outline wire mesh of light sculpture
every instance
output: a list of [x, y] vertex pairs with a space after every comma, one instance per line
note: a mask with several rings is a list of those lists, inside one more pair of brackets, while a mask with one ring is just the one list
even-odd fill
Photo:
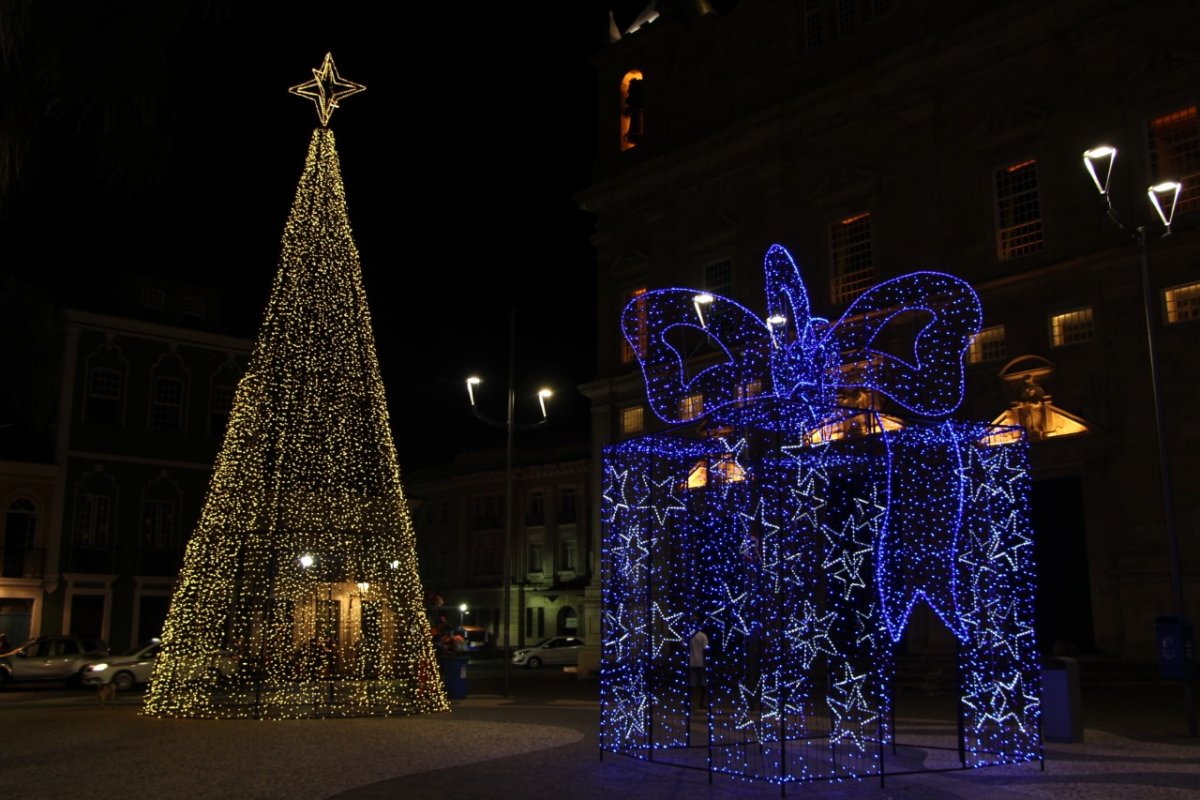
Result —
[[144, 713], [161, 716], [281, 718], [410, 714], [448, 710], [423, 607], [413, 529], [400, 478], [357, 249], [353, 242], [333, 132], [316, 128], [283, 237], [279, 267], [247, 373], [240, 382], [199, 524], [187, 547], [183, 569], [164, 627], [163, 646], [145, 700]]
[[[650, 405], [666, 422], [698, 421], [684, 397], [703, 395], [704, 425], [631, 439], [605, 448], [602, 487], [602, 750], [747, 778], [786, 783], [1017, 762], [1040, 758], [1040, 679], [1033, 632], [1033, 569], [1027, 446], [1020, 430], [958, 421], [906, 422], [872, 408], [847, 405], [848, 389], [873, 391], [924, 417], [946, 416], [961, 404], [963, 353], [982, 322], [978, 297], [965, 282], [943, 273], [917, 272], [881, 284], [858, 299], [835, 325], [812, 317], [798, 271], [786, 250], [776, 245], [766, 257], [768, 323], [726, 297], [704, 301], [702, 320], [694, 289], [648, 291], [627, 306], [622, 325], [645, 375]], [[892, 714], [894, 654], [916, 602], [925, 601], [958, 640], [960, 733], [944, 763], [928, 756], [937, 743], [925, 742], [919, 756], [896, 740]], [[707, 716], [693, 715], [689, 686], [687, 641], [698, 626], [711, 639]], [[711, 357], [689, 378], [687, 337], [709, 337]], [[912, 326], [911, 357], [894, 355], [889, 322]]]

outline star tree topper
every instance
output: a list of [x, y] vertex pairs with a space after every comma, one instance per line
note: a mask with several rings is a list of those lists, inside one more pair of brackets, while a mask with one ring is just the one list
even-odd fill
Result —
[[314, 80], [290, 87], [288, 92], [312, 100], [316, 107], [322, 126], [327, 126], [333, 111], [339, 107], [339, 102], [345, 98], [366, 90], [365, 86], [342, 78], [338, 72], [331, 53], [327, 52], [320, 67], [312, 69]]

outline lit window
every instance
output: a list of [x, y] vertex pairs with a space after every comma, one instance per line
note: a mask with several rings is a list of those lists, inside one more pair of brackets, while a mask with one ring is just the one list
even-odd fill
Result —
[[1200, 281], [1169, 288], [1164, 291], [1164, 300], [1166, 320], [1169, 324], [1200, 320]]
[[1005, 261], [1038, 252], [1042, 249], [1043, 238], [1035, 160], [1030, 160], [998, 170], [995, 175], [997, 214], [997, 253], [1000, 260]]
[[163, 377], [155, 377], [153, 384], [153, 390], [150, 425], [152, 430], [167, 431], [178, 431], [182, 429], [183, 413], [183, 381], [175, 378]]
[[712, 470], [718, 480], [726, 482], [737, 482], [744, 481], [746, 478], [744, 470], [734, 459], [731, 455], [723, 455], [714, 462]]
[[704, 270], [704, 288], [709, 292], [716, 295], [729, 296], [732, 292], [732, 261], [727, 259], [716, 263], [707, 265]]
[[1089, 341], [1094, 338], [1094, 328], [1093, 311], [1090, 307], [1075, 310], [1050, 316], [1051, 342], [1053, 346], [1062, 346]]
[[840, 221], [831, 226], [832, 284], [832, 301], [839, 304], [850, 302], [870, 288], [874, 280], [870, 222], [870, 213], [864, 213]]
[[696, 393], [681, 398], [679, 404], [679, 415], [681, 419], [685, 421], [697, 418], [703, 413], [703, 393]]
[[[636, 320], [636, 329], [635, 333], [639, 351], [644, 353], [648, 346], [648, 313], [646, 304], [643, 300], [639, 300], [635, 308]], [[625, 364], [634, 363], [637, 355], [627, 339], [622, 335], [621, 342], [621, 363]], [[619, 315], [624, 317], [624, 308], [631, 302], [636, 300], [646, 294], [647, 288], [639, 288], [626, 293]]]
[[620, 147], [622, 151], [634, 148], [644, 137], [644, 113], [643, 74], [638, 70], [631, 70], [622, 78], [621, 91]]
[[698, 488], [707, 485], [707, 477], [708, 473], [707, 464], [704, 460], [699, 460], [692, 468], [689, 472], [685, 484], [686, 488]]
[[1172, 180], [1182, 182], [1183, 188], [1178, 199], [1177, 212], [1186, 212], [1200, 209], [1200, 127], [1196, 106], [1190, 106], [1152, 119], [1149, 124], [1149, 152], [1153, 181]]
[[644, 426], [644, 409], [641, 405], [623, 409], [621, 419], [621, 430], [623, 434], [629, 434], [641, 432]]
[[972, 340], [967, 351], [967, 362], [973, 364], [1000, 359], [1006, 356], [1005, 331], [1004, 325], [998, 325], [982, 329]]
[[736, 400], [739, 402], [744, 402], [761, 394], [762, 388], [762, 384], [761, 380], [756, 379], [743, 384], [739, 384], [736, 388]]

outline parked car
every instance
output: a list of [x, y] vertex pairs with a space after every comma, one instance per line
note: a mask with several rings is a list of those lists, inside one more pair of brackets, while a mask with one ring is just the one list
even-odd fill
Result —
[[81, 685], [83, 669], [88, 664], [110, 655], [107, 643], [101, 639], [72, 636], [40, 636], [27, 641], [14, 650], [0, 658], [0, 686], [13, 682], [38, 681], [65, 681], [73, 685]]
[[82, 682], [87, 685], [95, 685], [113, 683], [117, 691], [128, 691], [136, 685], [144, 685], [149, 682], [156, 658], [161, 648], [161, 641], [156, 638], [140, 644], [123, 653], [85, 666], [82, 673]]
[[522, 665], [528, 668], [537, 668], [543, 665], [577, 665], [579, 649], [584, 645], [583, 640], [570, 636], [557, 636], [546, 639], [531, 647], [516, 650], [513, 654], [511, 664], [516, 665]]

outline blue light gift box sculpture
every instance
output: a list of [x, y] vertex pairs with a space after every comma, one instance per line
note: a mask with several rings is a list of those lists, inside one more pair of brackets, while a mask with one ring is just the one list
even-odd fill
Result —
[[[787, 250], [775, 245], [766, 255], [767, 319], [730, 300], [680, 288], [647, 292], [625, 308], [621, 326], [644, 372], [649, 405], [663, 421], [688, 425], [606, 447], [602, 493], [603, 551], [602, 750], [783, 783], [912, 772], [897, 751], [891, 703], [894, 652], [916, 603], [927, 603], [958, 641], [960, 693], [955, 769], [1040, 759], [1039, 675], [1033, 630], [1033, 571], [1027, 452], [1022, 430], [945, 419], [961, 404], [964, 352], [982, 322], [979, 300], [968, 284], [950, 275], [919, 271], [885, 282], [860, 297], [835, 324], [812, 316], [800, 275]], [[686, 642], [698, 625], [710, 638], [707, 715], [691, 710]], [[863, 398], [885, 396], [921, 421], [885, 415]], [[897, 328], [913, 331], [899, 356], [887, 342]], [[710, 350], [698, 359], [690, 352], [689, 338]]]

